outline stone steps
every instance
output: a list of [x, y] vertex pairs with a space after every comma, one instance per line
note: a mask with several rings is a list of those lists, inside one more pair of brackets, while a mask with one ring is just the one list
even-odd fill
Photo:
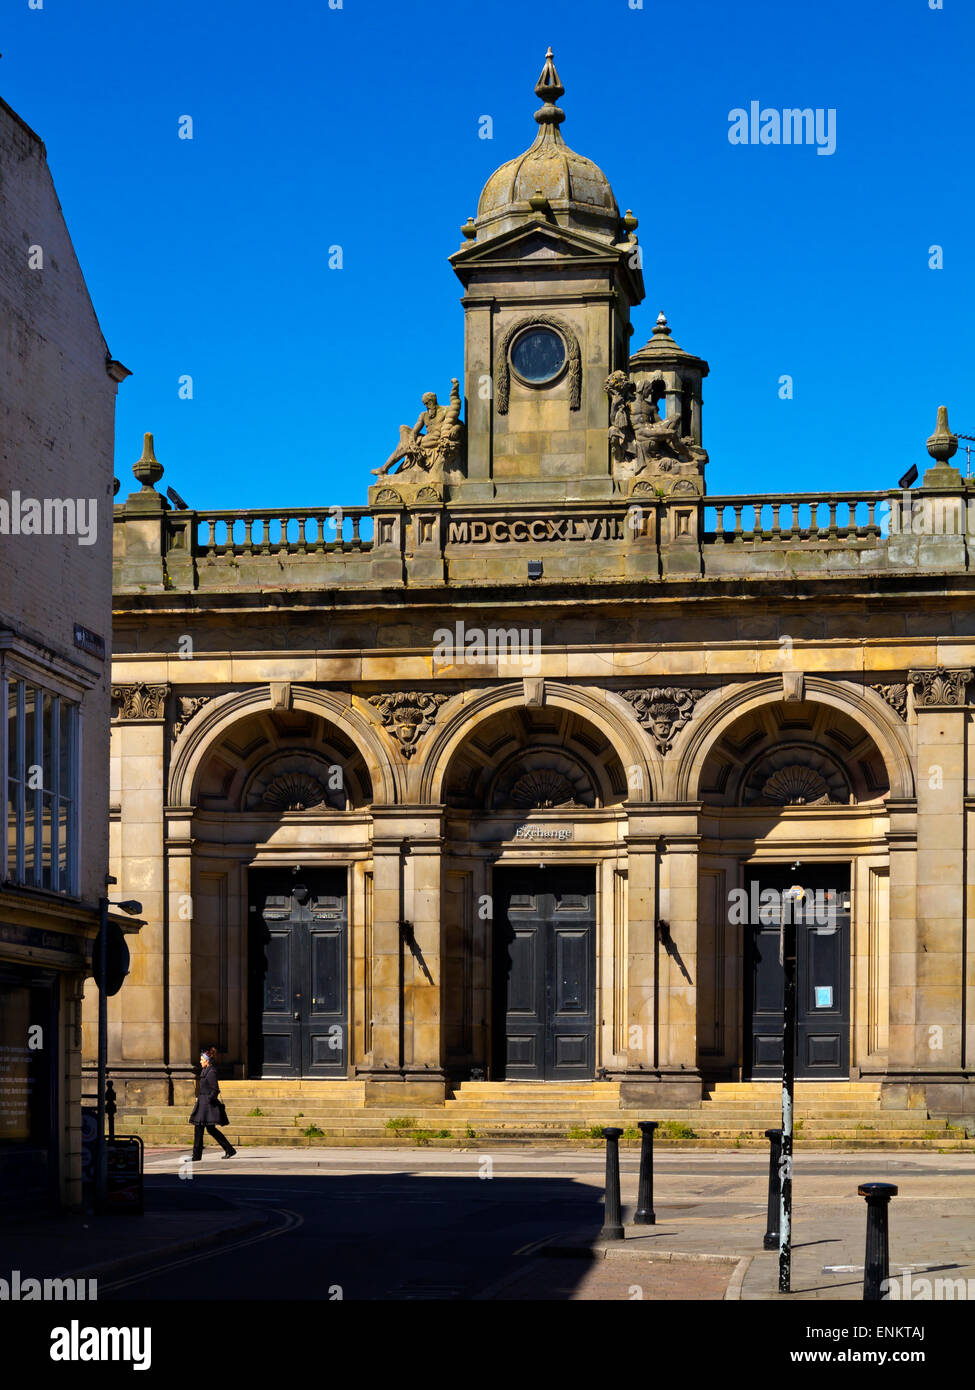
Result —
[[[611, 1125], [624, 1129], [624, 1145], [638, 1145], [637, 1120], [652, 1118], [660, 1123], [655, 1142], [664, 1147], [768, 1149], [764, 1131], [781, 1123], [779, 1083], [715, 1083], [695, 1107], [621, 1110], [618, 1082], [464, 1082], [443, 1105], [401, 1103], [365, 1107], [365, 1083], [309, 1080], [292, 1082], [222, 1081], [221, 1092], [231, 1117], [226, 1132], [236, 1146], [407, 1146], [419, 1144], [454, 1147], [485, 1143], [601, 1148], [604, 1142], [589, 1131]], [[975, 1149], [975, 1141], [929, 1117], [925, 1111], [881, 1109], [879, 1083], [842, 1081], [796, 1083], [797, 1146], [822, 1148]], [[138, 1133], [148, 1145], [187, 1147], [192, 1139], [186, 1107], [150, 1106], [119, 1113], [117, 1130]], [[388, 1122], [407, 1119], [407, 1127]]]

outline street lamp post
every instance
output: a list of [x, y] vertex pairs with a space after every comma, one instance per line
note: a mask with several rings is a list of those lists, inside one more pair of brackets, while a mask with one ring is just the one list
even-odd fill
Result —
[[97, 1089], [97, 1124], [95, 1190], [95, 1209], [100, 1212], [104, 1207], [107, 1184], [107, 1147], [105, 1133], [105, 1098], [107, 1063], [107, 1020], [108, 900], [106, 896], [99, 899], [100, 926], [98, 944], [97, 978], [98, 996]]

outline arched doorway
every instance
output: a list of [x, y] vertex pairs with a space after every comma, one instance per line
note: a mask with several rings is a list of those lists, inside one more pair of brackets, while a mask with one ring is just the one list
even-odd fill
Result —
[[246, 1077], [346, 1078], [354, 1052], [351, 997], [352, 960], [361, 956], [370, 843], [372, 784], [368, 767], [355, 741], [334, 722], [308, 708], [260, 708], [223, 727], [200, 759], [193, 786], [192, 1008], [196, 1035], [212, 1038]]
[[495, 1080], [576, 1080], [593, 1077], [605, 1049], [598, 1024], [602, 990], [613, 988], [614, 924], [620, 914], [619, 847], [625, 829], [627, 782], [622, 760], [607, 735], [576, 710], [547, 704], [536, 707], [507, 705], [477, 722], [453, 751], [444, 781], [448, 848], [445, 859], [445, 1037], [448, 1066], [465, 1075], [475, 1068]]
[[701, 1071], [761, 1081], [782, 1074], [782, 970], [779, 941], [784, 916], [797, 923], [797, 1077], [826, 1080], [848, 1079], [864, 1062], [882, 1057], [886, 1050], [889, 997], [887, 800], [891, 779], [877, 741], [854, 714], [833, 704], [807, 699], [757, 703], [723, 726], [703, 759], [697, 788], [702, 808], [698, 1023]]

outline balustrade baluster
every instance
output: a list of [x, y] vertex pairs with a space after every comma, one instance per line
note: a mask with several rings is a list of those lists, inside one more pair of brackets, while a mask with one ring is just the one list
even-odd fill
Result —
[[359, 514], [352, 515], [352, 527], [351, 548], [354, 550], [361, 550], [360, 524], [361, 518]]
[[206, 552], [207, 558], [216, 558], [216, 541], [215, 537], [216, 523], [215, 519], [208, 519], [207, 523], [208, 529], [207, 551]]

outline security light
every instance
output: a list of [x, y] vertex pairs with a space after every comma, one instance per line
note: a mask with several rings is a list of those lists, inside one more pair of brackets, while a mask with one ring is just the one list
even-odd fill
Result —
[[919, 475], [917, 465], [912, 465], [910, 469], [899, 479], [898, 486], [903, 489], [908, 488], [916, 481]]
[[537, 579], [542, 577], [543, 569], [542, 561], [538, 560], [529, 560], [527, 566], [528, 579]]

